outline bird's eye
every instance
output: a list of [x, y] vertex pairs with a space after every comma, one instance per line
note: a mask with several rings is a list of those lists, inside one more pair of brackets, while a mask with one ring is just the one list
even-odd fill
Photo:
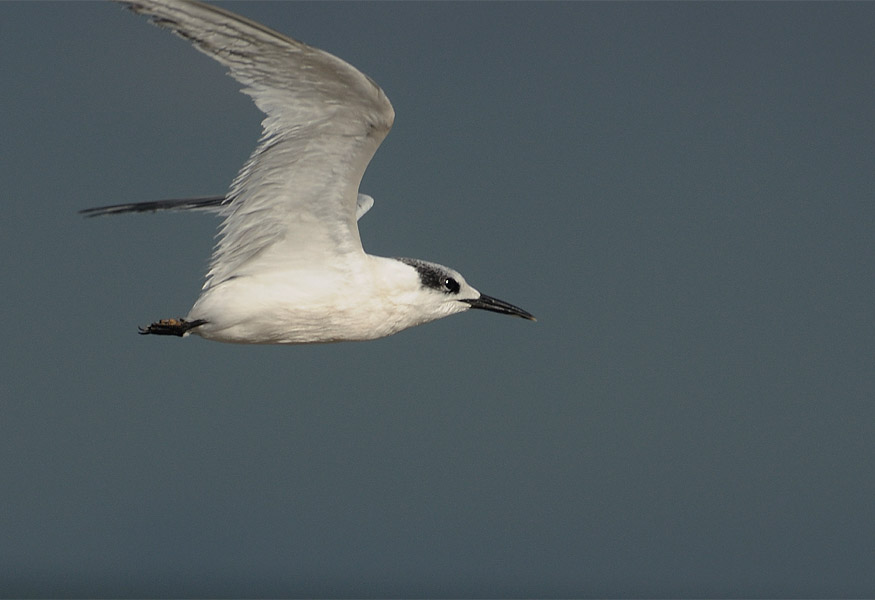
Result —
[[443, 280], [443, 285], [446, 290], [454, 294], [459, 292], [460, 286], [458, 282], [452, 278], [448, 277]]

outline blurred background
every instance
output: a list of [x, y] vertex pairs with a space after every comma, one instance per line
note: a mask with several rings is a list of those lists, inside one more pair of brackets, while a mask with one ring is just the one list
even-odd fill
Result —
[[458, 268], [476, 288], [534, 312], [537, 323], [474, 311], [368, 343], [286, 347], [231, 346], [194, 339], [138, 337], [136, 328], [159, 318], [184, 316], [199, 293], [218, 222], [210, 215], [172, 214], [83, 219], [76, 211], [90, 206], [223, 193], [255, 145], [262, 116], [219, 66], [183, 42], [110, 3], [0, 3], [0, 162], [4, 215], [0, 227], [2, 361], [0, 370], [0, 596], [431, 597], [871, 597], [875, 592], [875, 427], [873, 227], [875, 223], [875, 3], [221, 3], [224, 7], [342, 57], [378, 81], [393, 102], [398, 118], [361, 184], [377, 205], [360, 223], [364, 246], [372, 254], [423, 258]]

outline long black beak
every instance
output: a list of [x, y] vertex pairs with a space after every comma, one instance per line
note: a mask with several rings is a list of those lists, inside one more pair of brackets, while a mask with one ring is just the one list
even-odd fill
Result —
[[536, 321], [536, 319], [533, 315], [518, 307], [498, 299], [485, 295], [481, 294], [479, 298], [460, 300], [467, 303], [473, 308], [486, 310], [496, 312], [503, 314], [518, 316], [529, 320]]

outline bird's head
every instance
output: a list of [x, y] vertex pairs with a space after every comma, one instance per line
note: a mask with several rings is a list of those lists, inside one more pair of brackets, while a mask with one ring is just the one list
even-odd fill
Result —
[[414, 282], [415, 287], [411, 292], [411, 296], [415, 298], [415, 303], [424, 318], [424, 322], [447, 316], [473, 308], [486, 310], [520, 317], [534, 321], [535, 317], [523, 309], [498, 299], [482, 294], [467, 283], [457, 271], [441, 265], [416, 259], [398, 258], [397, 260], [415, 270], [418, 280]]

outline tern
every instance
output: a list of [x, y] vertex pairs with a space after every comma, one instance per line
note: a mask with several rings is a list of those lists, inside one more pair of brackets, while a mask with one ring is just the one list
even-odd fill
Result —
[[372, 207], [374, 200], [358, 191], [365, 169], [394, 122], [394, 109], [382, 89], [371, 79], [341, 59], [223, 9], [192, 0], [140, 0], [119, 2], [193, 44], [197, 49], [223, 65], [265, 115], [260, 141], [224, 196], [168, 200], [98, 207], [81, 211], [88, 216], [166, 210], [207, 210], [224, 217], [200, 296], [185, 318], [163, 319], [139, 330], [143, 334], [186, 336], [194, 334], [213, 341], [254, 344], [295, 344], [371, 340], [473, 308], [535, 320], [531, 314], [516, 306], [478, 292], [456, 270], [419, 259], [377, 257], [364, 253], [356, 221]]

